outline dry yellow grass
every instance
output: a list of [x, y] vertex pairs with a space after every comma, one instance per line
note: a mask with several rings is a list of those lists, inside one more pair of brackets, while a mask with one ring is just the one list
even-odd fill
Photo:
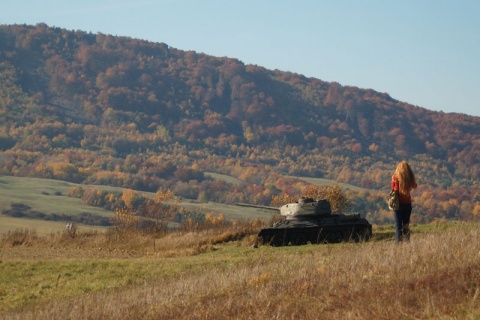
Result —
[[[265, 246], [253, 250], [249, 246], [251, 239], [215, 245], [209, 239], [219, 238], [214, 232], [204, 231], [200, 233], [172, 234], [156, 240], [140, 236], [121, 243], [109, 236], [92, 235], [69, 239], [58, 235], [56, 239], [41, 239], [22, 246], [10, 247], [6, 241], [0, 252], [0, 269], [7, 270], [12, 263], [16, 263], [18, 268], [33, 261], [41, 261], [52, 269], [55, 277], [63, 272], [59, 266], [88, 261], [83, 267], [82, 276], [71, 274], [71, 284], [91, 281], [92, 290], [66, 295], [68, 283], [52, 284], [50, 290], [60, 292], [49, 299], [35, 299], [14, 309], [3, 306], [2, 319], [480, 319], [480, 232], [477, 224], [460, 224], [445, 230], [414, 233], [411, 242], [398, 245], [389, 240], [364, 243], [350, 243], [273, 248]], [[97, 290], [92, 286], [111, 273], [117, 275], [119, 286], [107, 285]], [[2, 289], [2, 302], [8, 298], [9, 293]], [[57, 247], [56, 255], [49, 248], [53, 245]], [[34, 258], [29, 257], [28, 251], [36, 253]], [[46, 272], [37, 265], [39, 272]]]

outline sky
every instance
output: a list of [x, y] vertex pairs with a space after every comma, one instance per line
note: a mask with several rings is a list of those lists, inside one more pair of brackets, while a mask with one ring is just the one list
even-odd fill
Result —
[[480, 117], [480, 0], [134, 0], [0, 0], [0, 24], [29, 24], [44, 23], [52, 27], [136, 38], [166, 44], [173, 48], [221, 57], [235, 58], [246, 64], [253, 64], [273, 70], [287, 71], [330, 82], [386, 93], [395, 99], [434, 111], [456, 112]]

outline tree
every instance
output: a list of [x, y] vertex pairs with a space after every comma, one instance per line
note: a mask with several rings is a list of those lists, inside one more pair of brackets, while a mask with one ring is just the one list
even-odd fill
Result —
[[137, 192], [130, 189], [125, 189], [122, 194], [122, 199], [125, 205], [129, 210], [133, 210], [137, 208], [141, 201], [141, 197], [140, 196]]
[[180, 199], [175, 196], [172, 190], [166, 189], [161, 189], [157, 191], [154, 199], [150, 202], [146, 209], [145, 216], [150, 219], [148, 224], [150, 232], [158, 233], [164, 231], [168, 225], [168, 221], [171, 221], [177, 212], [182, 211], [179, 209]]
[[336, 213], [343, 212], [350, 206], [350, 202], [347, 198], [341, 187], [337, 184], [332, 184], [334, 185], [320, 187], [312, 186], [308, 187], [306, 194], [306, 197], [310, 197], [316, 199], [325, 199], [329, 201], [332, 209], [332, 212]]

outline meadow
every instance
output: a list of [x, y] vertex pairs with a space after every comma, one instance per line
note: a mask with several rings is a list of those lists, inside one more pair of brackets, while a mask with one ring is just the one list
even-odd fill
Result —
[[[0, 319], [480, 319], [480, 233], [478, 223], [437, 221], [430, 224], [414, 226], [411, 242], [398, 245], [393, 241], [393, 226], [374, 226], [374, 238], [368, 242], [278, 247], [260, 246], [257, 250], [251, 247], [261, 226], [253, 222], [261, 215], [269, 219], [272, 213], [212, 203], [183, 202], [185, 206], [210, 211], [225, 212], [226, 217], [235, 218], [242, 214], [246, 219], [233, 224], [219, 224], [207, 229], [178, 230], [159, 235], [146, 234], [133, 230], [121, 231], [111, 228], [80, 225], [74, 237], [66, 231], [64, 223], [0, 216]], [[11, 202], [26, 203], [36, 210], [77, 214], [86, 210], [101, 215], [113, 214], [104, 210], [83, 205], [80, 199], [66, 197], [67, 190], [75, 184], [52, 180], [28, 178], [0, 177], [0, 209], [9, 207]], [[217, 175], [216, 179], [229, 179]]]
[[[58, 180], [23, 177], [0, 176], [0, 235], [19, 229], [35, 229], [39, 235], [47, 235], [53, 232], [63, 231], [66, 223], [57, 221], [46, 221], [31, 219], [17, 219], [1, 214], [2, 210], [9, 209], [12, 203], [21, 203], [29, 206], [35, 210], [49, 214], [53, 213], [71, 215], [77, 215], [85, 212], [105, 217], [113, 217], [113, 213], [104, 209], [87, 205], [80, 199], [67, 196], [68, 190], [79, 185], [77, 184]], [[206, 213], [210, 212], [216, 214], [222, 213], [226, 219], [232, 220], [261, 218], [269, 220], [273, 214], [269, 211], [221, 204], [213, 202], [203, 203], [187, 199], [182, 199], [181, 206], [191, 210]], [[82, 188], [91, 188], [122, 192], [125, 189], [114, 187], [82, 184]], [[208, 173], [217, 179], [224, 180], [234, 183], [234, 178], [223, 175]], [[102, 227], [88, 226], [83, 227], [94, 230]], [[142, 193], [154, 198], [154, 193]]]
[[[411, 242], [396, 245], [392, 239], [393, 231], [391, 226], [375, 227], [372, 242], [277, 247], [263, 246], [257, 249], [250, 248], [256, 231], [246, 224], [192, 232], [172, 232], [156, 238], [145, 234], [91, 231], [79, 229], [75, 238], [63, 232], [41, 236], [33, 230], [23, 229], [3, 235], [0, 244], [0, 314], [2, 319], [480, 319], [480, 232], [477, 223], [441, 223], [414, 227]], [[240, 233], [246, 235], [231, 242], [229, 235]]]

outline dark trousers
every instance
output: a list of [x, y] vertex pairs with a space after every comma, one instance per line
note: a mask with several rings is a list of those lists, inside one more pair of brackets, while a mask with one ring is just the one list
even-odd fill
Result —
[[409, 226], [410, 218], [412, 210], [412, 206], [411, 202], [406, 204], [400, 204], [399, 210], [394, 212], [395, 226], [395, 237], [397, 243], [401, 241], [410, 239], [410, 231]]

